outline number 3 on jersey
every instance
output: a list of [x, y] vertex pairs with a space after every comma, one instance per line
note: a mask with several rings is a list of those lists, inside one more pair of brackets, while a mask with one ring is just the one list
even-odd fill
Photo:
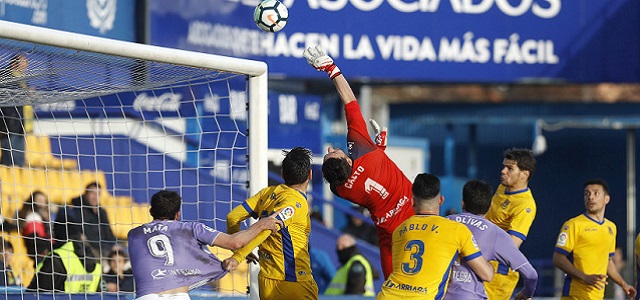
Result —
[[172, 266], [174, 263], [174, 256], [173, 249], [171, 243], [169, 239], [166, 235], [160, 234], [161, 235], [154, 236], [148, 239], [147, 244], [150, 254], [154, 256], [154, 257], [165, 258], [164, 266]]
[[424, 242], [420, 240], [410, 240], [405, 244], [404, 250], [411, 252], [410, 257], [411, 261], [402, 263], [402, 269], [403, 273], [410, 275], [416, 274], [421, 270], [423, 261], [422, 255], [424, 254]]

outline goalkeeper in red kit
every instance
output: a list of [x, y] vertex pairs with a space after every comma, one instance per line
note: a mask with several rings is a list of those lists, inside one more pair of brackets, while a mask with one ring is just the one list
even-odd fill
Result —
[[[368, 209], [378, 233], [381, 260], [384, 277], [388, 277], [392, 270], [392, 234], [398, 225], [414, 214], [412, 206], [412, 183], [389, 157], [385, 154], [384, 149], [386, 145], [386, 130], [377, 134], [375, 144], [371, 139], [365, 122], [354, 94], [347, 81], [333, 61], [320, 46], [307, 48], [304, 54], [308, 63], [319, 71], [323, 71], [327, 73], [334, 84], [344, 105], [348, 127], [347, 138], [347, 153], [341, 149], [329, 147], [328, 152], [324, 157], [322, 168], [323, 177], [330, 185], [332, 192], [338, 196]], [[372, 124], [377, 132], [380, 128], [372, 120]]]

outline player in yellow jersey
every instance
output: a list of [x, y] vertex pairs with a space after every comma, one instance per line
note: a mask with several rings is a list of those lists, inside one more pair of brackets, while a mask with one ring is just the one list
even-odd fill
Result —
[[636, 296], [636, 290], [625, 282], [613, 262], [612, 257], [616, 248], [616, 225], [604, 217], [606, 206], [610, 200], [607, 183], [600, 179], [586, 181], [584, 188], [584, 199], [586, 212], [565, 222], [560, 231], [553, 256], [554, 265], [566, 273], [562, 293], [562, 299], [603, 299], [607, 275], [617, 284], [621, 286], [625, 293], [632, 298]]
[[[505, 151], [503, 155], [503, 167], [501, 171], [501, 183], [494, 194], [489, 210], [484, 217], [508, 233], [518, 248], [525, 241], [536, 214], [536, 204], [528, 184], [536, 168], [536, 160], [531, 150], [513, 148]], [[491, 261], [495, 272], [494, 281], [485, 283], [486, 292], [489, 300], [499, 300], [510, 299], [518, 282], [519, 274], [508, 267], [495, 261]]]
[[392, 250], [393, 270], [389, 277], [383, 284], [382, 289], [377, 296], [377, 300], [388, 299], [443, 299], [447, 286], [452, 265], [456, 259], [464, 260], [472, 269], [481, 280], [490, 281], [493, 276], [493, 269], [483, 256], [474, 239], [470, 230], [464, 225], [439, 216], [439, 210], [445, 198], [440, 194], [440, 180], [435, 176], [424, 173], [417, 176], [412, 186], [414, 215], [396, 227], [392, 237]]
[[227, 216], [227, 230], [229, 234], [239, 231], [241, 222], [250, 217], [261, 218], [279, 212], [278, 218], [283, 222], [284, 226], [276, 235], [270, 235], [268, 231], [259, 235], [253, 241], [234, 253], [231, 259], [226, 260], [224, 268], [234, 270], [239, 262], [249, 255], [254, 248], [259, 246], [259, 263], [261, 267], [258, 277], [260, 299], [318, 299], [318, 289], [311, 272], [308, 243], [311, 227], [309, 211], [306, 196], [307, 187], [312, 177], [311, 168], [312, 152], [300, 146], [288, 151], [282, 163], [281, 174], [284, 180], [284, 184], [267, 187], [245, 201], [239, 206], [234, 208]]

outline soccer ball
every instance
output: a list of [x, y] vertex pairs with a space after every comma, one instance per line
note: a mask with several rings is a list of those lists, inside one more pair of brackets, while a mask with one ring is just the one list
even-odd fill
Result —
[[277, 0], [264, 0], [255, 8], [254, 15], [254, 20], [257, 25], [261, 30], [269, 32], [277, 32], [283, 29], [287, 23], [288, 17], [288, 10], [284, 4]]

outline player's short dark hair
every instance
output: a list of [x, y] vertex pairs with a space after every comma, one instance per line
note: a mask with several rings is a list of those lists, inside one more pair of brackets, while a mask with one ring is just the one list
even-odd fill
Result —
[[605, 195], [609, 195], [609, 190], [607, 182], [605, 180], [598, 178], [594, 178], [596, 179], [590, 179], [585, 182], [584, 187], [585, 188], [589, 185], [598, 185], [602, 186], [603, 190], [605, 193]]
[[303, 147], [295, 147], [289, 151], [283, 150], [285, 157], [282, 162], [281, 170], [282, 176], [286, 185], [292, 185], [304, 183], [309, 178], [309, 174], [311, 170], [312, 153], [310, 150]]
[[151, 205], [150, 212], [151, 216], [155, 219], [162, 220], [173, 220], [175, 216], [180, 210], [182, 198], [177, 192], [168, 190], [161, 190], [153, 195], [151, 199]]
[[332, 186], [339, 186], [345, 183], [351, 174], [352, 166], [348, 162], [346, 158], [337, 158], [333, 157], [326, 160], [322, 165], [322, 171], [324, 179]]
[[466, 211], [473, 214], [485, 214], [489, 210], [491, 203], [493, 192], [491, 185], [483, 181], [479, 180], [470, 180], [463, 186], [462, 199]]
[[530, 149], [518, 148], [512, 148], [504, 151], [503, 156], [506, 159], [515, 161], [517, 166], [521, 170], [529, 171], [529, 175], [526, 181], [529, 181], [533, 175], [535, 171], [536, 167], [536, 160], [533, 153]]
[[86, 191], [93, 188], [97, 189], [101, 189], [101, 187], [98, 182], [92, 182], [88, 184], [85, 187], [85, 191]]
[[414, 198], [424, 200], [432, 199], [440, 194], [440, 181], [438, 177], [434, 175], [426, 173], [418, 174], [414, 180], [412, 187], [412, 191]]

